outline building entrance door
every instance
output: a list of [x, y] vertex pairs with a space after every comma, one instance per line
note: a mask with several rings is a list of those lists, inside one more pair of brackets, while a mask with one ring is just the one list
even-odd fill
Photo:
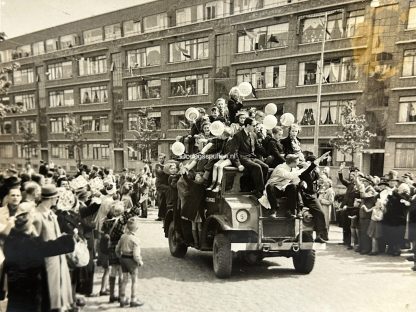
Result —
[[124, 154], [123, 150], [115, 150], [114, 153], [115, 166], [114, 171], [117, 172], [121, 172], [124, 167]]

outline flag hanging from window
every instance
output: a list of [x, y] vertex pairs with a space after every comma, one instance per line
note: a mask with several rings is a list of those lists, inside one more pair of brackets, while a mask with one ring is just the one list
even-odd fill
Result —
[[268, 42], [280, 43], [278, 39], [275, 35], [271, 34], [268, 40]]
[[175, 47], [177, 51], [180, 51], [185, 58], [191, 59], [191, 55], [187, 49], [183, 48], [177, 43], [175, 43]]
[[113, 72], [115, 69], [115, 64], [116, 63], [112, 62], [110, 68], [110, 72]]
[[252, 93], [255, 99], [256, 98], [257, 98], [256, 90], [252, 83], [250, 82], [249, 82], [252, 88]]
[[244, 30], [245, 34], [251, 39], [254, 40], [258, 39], [257, 38], [258, 33], [254, 31], [249, 31], [244, 28]]

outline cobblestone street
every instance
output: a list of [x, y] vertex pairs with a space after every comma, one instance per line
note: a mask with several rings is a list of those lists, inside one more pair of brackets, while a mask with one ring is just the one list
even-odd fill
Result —
[[[414, 287], [416, 280], [416, 274], [410, 270], [411, 264], [405, 260], [406, 253], [400, 257], [382, 256], [363, 256], [336, 244], [341, 240], [341, 230], [334, 226], [330, 234], [331, 240], [326, 249], [318, 251], [315, 267], [310, 275], [300, 275], [294, 271], [291, 259], [281, 258], [267, 258], [258, 265], [250, 266], [237, 261], [234, 265], [232, 278], [225, 280], [220, 280], [214, 277], [211, 254], [190, 249], [184, 259], [177, 259], [170, 255], [167, 241], [164, 237], [161, 223], [154, 221], [156, 213], [152, 210], [148, 219], [143, 221], [140, 229], [142, 246], [142, 253], [145, 264], [140, 272], [139, 295], [145, 306], [136, 309], [143, 311], [299, 311], [318, 312], [335, 311], [416, 311], [416, 302], [414, 294]], [[127, 311], [131, 308], [120, 309], [117, 304], [108, 304], [108, 297], [88, 298], [88, 304], [84, 311]], [[100, 268], [96, 277], [95, 292], [99, 291]]]

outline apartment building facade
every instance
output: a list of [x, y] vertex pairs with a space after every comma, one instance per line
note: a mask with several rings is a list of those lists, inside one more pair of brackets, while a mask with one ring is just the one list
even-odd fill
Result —
[[[302, 127], [301, 139], [304, 150], [313, 150], [315, 124], [319, 121], [319, 152], [333, 150], [333, 165], [338, 165], [345, 157], [328, 144], [340, 129], [340, 115], [343, 105], [350, 101], [356, 103], [357, 111], [367, 115], [371, 129], [378, 135], [357, 160], [366, 172], [378, 174], [391, 169], [407, 171], [416, 169], [416, 91], [416, 11], [416, 0], [384, 1], [378, 8], [370, 7], [370, 1], [352, 0], [339, 1], [303, 0], [260, 0], [176, 1], [167, 0], [152, 2], [55, 27], [0, 42], [0, 67], [6, 67], [17, 61], [22, 66], [11, 75], [13, 85], [8, 94], [1, 99], [5, 103], [24, 103], [25, 113], [10, 114], [0, 122], [0, 166], [5, 167], [12, 162], [23, 165], [27, 151], [23, 146], [18, 122], [23, 119], [32, 120], [40, 148], [30, 151], [33, 164], [41, 159], [52, 161], [70, 171], [75, 169], [76, 151], [68, 147], [69, 139], [65, 137], [63, 128], [69, 115], [84, 126], [86, 139], [82, 152], [83, 163], [112, 167], [117, 171], [125, 167], [135, 169], [145, 156], [137, 152], [135, 136], [131, 132], [137, 122], [139, 109], [151, 107], [150, 115], [154, 118], [159, 138], [152, 146], [151, 154], [154, 158], [159, 152], [170, 153], [170, 147], [177, 136], [186, 134], [184, 112], [189, 107], [203, 107], [208, 110], [219, 96], [227, 99], [229, 88], [243, 81], [250, 81], [256, 89], [257, 97], [246, 97], [244, 106], [262, 108], [271, 101], [278, 106], [277, 117], [285, 112], [293, 113]], [[320, 117], [317, 116], [317, 93], [322, 50], [324, 56]]]

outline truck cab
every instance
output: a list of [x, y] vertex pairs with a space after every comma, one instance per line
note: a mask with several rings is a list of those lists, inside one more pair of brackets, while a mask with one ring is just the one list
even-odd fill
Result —
[[[199, 250], [212, 251], [213, 257], [213, 266], [215, 275], [220, 278], [226, 278], [231, 277], [233, 258], [240, 257], [251, 263], [256, 263], [266, 257], [274, 257], [279, 256], [292, 257], [295, 271], [306, 274], [311, 272], [314, 266], [315, 258], [315, 250], [319, 244], [315, 244], [312, 237], [313, 227], [313, 219], [306, 209], [294, 217], [284, 217], [284, 212], [275, 217], [270, 217], [270, 211], [261, 206], [257, 198], [250, 192], [241, 192], [247, 180], [242, 178], [244, 173], [233, 167], [225, 167], [224, 174], [220, 192], [216, 193], [210, 191], [206, 192], [204, 211], [205, 215], [201, 224], [197, 225], [190, 221], [182, 219], [180, 215], [181, 203], [173, 209], [169, 210], [164, 221], [165, 235], [168, 239], [171, 254], [176, 257], [184, 257], [188, 247], [193, 247]], [[287, 199], [282, 197], [279, 201], [280, 208], [284, 208]]]

